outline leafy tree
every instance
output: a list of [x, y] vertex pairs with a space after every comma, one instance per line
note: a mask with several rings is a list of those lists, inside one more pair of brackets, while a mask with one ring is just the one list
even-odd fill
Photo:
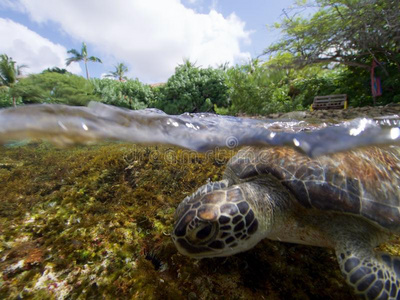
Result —
[[76, 62], [83, 61], [85, 65], [87, 79], [89, 79], [89, 74], [87, 64], [88, 61], [94, 62], [98, 62], [102, 63], [102, 62], [99, 58], [92, 56], [89, 57], [88, 55], [86, 43], [83, 42], [80, 54], [76, 49], [72, 49], [67, 52], [73, 55], [73, 56], [67, 59], [66, 60], [66, 64], [67, 66], [71, 64], [72, 62]]
[[23, 104], [42, 103], [54, 103], [72, 105], [87, 105], [90, 100], [98, 101], [99, 99], [94, 93], [93, 84], [82, 77], [68, 73], [69, 74], [62, 74], [55, 72], [44, 72], [40, 74], [31, 75], [26, 78], [21, 79], [15, 86], [13, 90], [13, 96], [21, 97]]
[[128, 80], [124, 82], [108, 79], [93, 79], [92, 81], [96, 95], [98, 95], [101, 99], [100, 101], [107, 104], [134, 109], [143, 109], [147, 107], [154, 97], [154, 93], [150, 86], [142, 84], [139, 80]]
[[[313, 64], [329, 64], [331, 70], [335, 65], [345, 66], [337, 75], [336, 82], [344, 85], [337, 89], [349, 95], [350, 104], [357, 106], [375, 104], [371, 95], [369, 71], [374, 60], [379, 64], [375, 72], [381, 79], [383, 95], [377, 99], [379, 104], [384, 104], [392, 102], [400, 102], [400, 38], [400, 0], [375, 0], [371, 1], [359, 0], [315, 0], [312, 4], [319, 10], [312, 17], [308, 18], [286, 13], [286, 16], [281, 23], [276, 25], [285, 34], [282, 39], [265, 50], [265, 54], [274, 54], [291, 53], [292, 59], [286, 63], [296, 67], [304, 67]], [[327, 77], [318, 77], [318, 80], [327, 79]]]
[[214, 110], [214, 105], [220, 107], [224, 107], [228, 106], [228, 88], [226, 84], [226, 76], [224, 70], [209, 68], [203, 69], [196, 66], [188, 60], [185, 60], [183, 64], [178, 66], [175, 70], [175, 74], [169, 78], [166, 84], [158, 88], [157, 100], [154, 106], [170, 114], [178, 114], [186, 112], [205, 112]]
[[[23, 65], [17, 66], [15, 60], [14, 62], [10, 56], [9, 58], [6, 54], [2, 54], [1, 56], [0, 54], [0, 88], [2, 92], [4, 98], [2, 99], [5, 99], [5, 94], [6, 92], [10, 92], [10, 89], [16, 84], [18, 79], [21, 75], [21, 69], [26, 67], [26, 65]], [[16, 105], [16, 100], [15, 96], [12, 96], [12, 100], [14, 108]]]
[[340, 63], [345, 65], [359, 67], [369, 70], [373, 59], [395, 65], [400, 71], [400, 41], [398, 37], [400, 33], [400, 0], [376, 0], [372, 1], [358, 0], [317, 0], [312, 4], [319, 9], [311, 18], [287, 15], [280, 24], [276, 24], [285, 34], [281, 40], [268, 48], [264, 53], [288, 52], [293, 54], [296, 64], [303, 66], [311, 63], [330, 62]]
[[231, 113], [242, 113], [256, 115], [278, 112], [285, 112], [294, 110], [298, 110], [303, 108], [300, 101], [291, 96], [292, 86], [292, 82], [295, 77], [295, 71], [291, 69], [279, 68], [273, 68], [267, 64], [263, 64], [258, 60], [253, 60], [247, 64], [228, 69], [227, 74], [228, 79], [227, 82], [230, 89], [230, 93], [231, 105], [230, 109]]
[[124, 63], [120, 63], [115, 66], [115, 71], [110, 71], [110, 73], [105, 77], [109, 77], [118, 79], [120, 81], [127, 80], [127, 77], [123, 75], [127, 72], [128, 72], [128, 68]]

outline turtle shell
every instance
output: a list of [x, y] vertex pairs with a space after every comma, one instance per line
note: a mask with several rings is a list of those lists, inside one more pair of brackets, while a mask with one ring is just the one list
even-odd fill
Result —
[[280, 180], [282, 184], [290, 190], [300, 204], [307, 208], [348, 213], [365, 218], [382, 227], [395, 232], [400, 232], [400, 193], [399, 189], [400, 179], [400, 148], [392, 146], [362, 148], [346, 152], [337, 153], [327, 156], [322, 156], [312, 159], [298, 152], [291, 148], [283, 147], [260, 148], [248, 147], [242, 149], [229, 161], [227, 176], [232, 172], [241, 180], [250, 180], [250, 178], [264, 174], [271, 174]]

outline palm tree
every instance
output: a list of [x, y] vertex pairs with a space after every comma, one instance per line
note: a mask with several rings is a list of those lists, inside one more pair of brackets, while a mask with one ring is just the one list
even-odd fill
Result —
[[127, 72], [128, 72], [128, 68], [124, 63], [120, 63], [113, 67], [115, 67], [115, 71], [111, 71], [104, 77], [109, 77], [116, 78], [120, 81], [127, 80], [127, 77], [123, 75]]
[[[14, 85], [18, 80], [18, 79], [21, 75], [21, 69], [27, 67], [26, 65], [21, 65], [17, 66], [15, 60], [14, 62], [10, 56], [9, 58], [6, 54], [2, 54], [1, 56], [0, 54], [0, 88], [11, 89]], [[13, 105], [15, 108], [16, 104], [16, 101], [15, 96], [12, 96], [13, 101]]]
[[99, 58], [92, 56], [88, 57], [87, 48], [86, 43], [83, 42], [82, 44], [81, 53], [74, 49], [69, 50], [68, 53], [73, 54], [73, 56], [67, 59], [66, 60], [66, 64], [67, 66], [74, 62], [84, 61], [86, 71], [87, 79], [89, 79], [89, 74], [87, 64], [88, 61], [97, 62], [103, 63], [102, 62]]
[[199, 68], [196, 65], [197, 62], [193, 62], [193, 64], [188, 58], [184, 58], [182, 64], [178, 64], [178, 66], [176, 67], [181, 68], [187, 70], [193, 68]]

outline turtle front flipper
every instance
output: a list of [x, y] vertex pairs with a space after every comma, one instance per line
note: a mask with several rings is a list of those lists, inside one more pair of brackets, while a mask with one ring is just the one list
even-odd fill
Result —
[[336, 252], [338, 260], [341, 270], [345, 277], [348, 284], [354, 288], [355, 293], [368, 299], [400, 299], [400, 289], [399, 285], [400, 275], [400, 257], [391, 256], [385, 253], [377, 253], [371, 249], [360, 249], [360, 245], [354, 244], [355, 247], [349, 247]]

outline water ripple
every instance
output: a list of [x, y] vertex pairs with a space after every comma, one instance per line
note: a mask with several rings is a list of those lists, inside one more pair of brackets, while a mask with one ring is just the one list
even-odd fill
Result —
[[204, 151], [224, 147], [232, 148], [244, 145], [265, 146], [285, 146], [292, 147], [312, 157], [320, 155], [342, 151], [363, 146], [389, 144], [398, 145], [400, 140], [399, 117], [393, 116], [378, 118], [374, 120], [364, 118], [332, 124], [290, 120], [262, 120], [213, 115], [208, 113], [190, 114], [184, 114], [177, 116], [168, 115], [159, 110], [151, 109], [134, 111], [115, 107], [95, 102], [91, 102], [88, 107], [77, 107], [45, 104], [24, 106], [0, 110], [0, 143], [5, 144], [11, 141], [27, 139], [43, 139], [62, 146], [74, 144], [88, 144], [103, 140], [115, 140], [146, 144], [164, 144], [173, 145], [198, 151]]

